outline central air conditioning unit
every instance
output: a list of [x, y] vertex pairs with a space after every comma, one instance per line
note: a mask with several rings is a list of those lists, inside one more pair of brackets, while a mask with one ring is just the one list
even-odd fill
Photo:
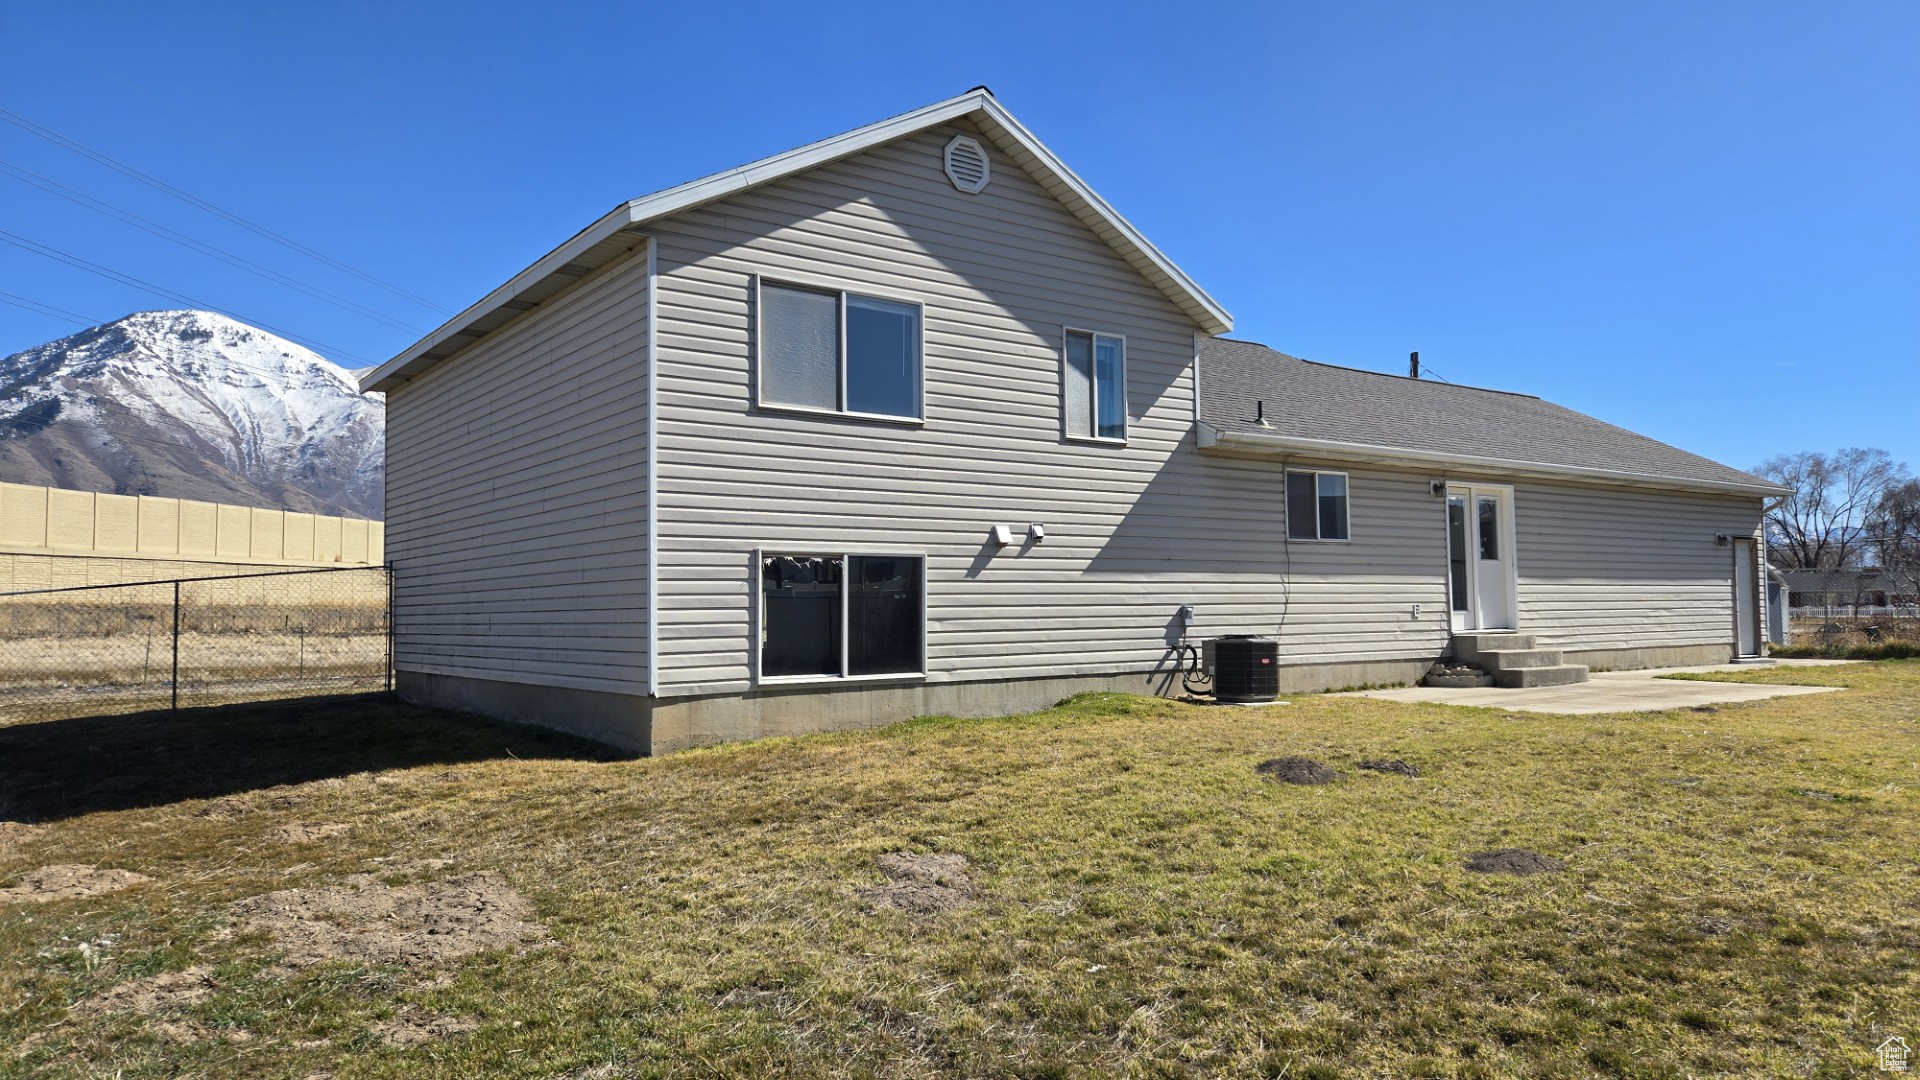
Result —
[[1272, 638], [1247, 635], [1229, 635], [1213, 640], [1213, 693], [1216, 701], [1236, 704], [1273, 702], [1279, 695], [1278, 642]]

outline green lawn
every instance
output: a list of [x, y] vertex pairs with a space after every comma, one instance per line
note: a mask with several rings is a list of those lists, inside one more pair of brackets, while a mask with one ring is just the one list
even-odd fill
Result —
[[[1741, 680], [1846, 684], [1846, 692], [1652, 714], [1569, 718], [1322, 696], [1264, 709], [1210, 708], [1116, 695], [1085, 696], [1036, 715], [994, 720], [925, 719], [874, 732], [733, 745], [650, 760], [607, 760], [559, 736], [382, 703], [0, 726], [0, 818], [40, 822], [34, 830], [0, 825], [0, 890], [48, 863], [129, 869], [153, 880], [92, 898], [0, 905], [0, 1075], [13, 1076], [1170, 1076], [1870, 1076], [1873, 1046], [1895, 1033], [1920, 1046], [1920, 661], [1740, 674]], [[302, 887], [427, 885], [490, 870], [527, 900], [547, 939], [449, 960], [302, 961], [297, 948], [245, 921], [246, 898]], [[917, 915], [873, 901], [880, 855], [900, 851], [965, 855], [975, 893], [951, 910]], [[1466, 872], [1469, 853], [1523, 846], [1564, 861], [1565, 871], [1519, 878]], [[1325, 787], [1274, 784], [1254, 766], [1283, 754], [1315, 758], [1344, 775]], [[137, 1008], [131, 992], [187, 970], [196, 993]], [[1355, 769], [1368, 758], [1404, 759], [1418, 779]], [[288, 842], [288, 826], [331, 826], [339, 836]], [[367, 928], [342, 914], [327, 924], [349, 937]]]

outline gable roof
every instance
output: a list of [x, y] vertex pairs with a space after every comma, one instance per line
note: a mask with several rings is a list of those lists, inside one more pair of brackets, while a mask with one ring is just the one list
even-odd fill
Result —
[[1886, 591], [1898, 585], [1878, 567], [1861, 568], [1831, 568], [1789, 569], [1780, 571], [1792, 592], [1838, 593], [1873, 592]]
[[1787, 488], [1530, 395], [1389, 375], [1302, 360], [1252, 342], [1211, 337], [1201, 342], [1199, 388], [1202, 444], [1252, 451], [1415, 466], [1454, 466], [1518, 475], [1592, 479], [1631, 485], [1762, 495], [1787, 494]]
[[1206, 333], [1222, 333], [1232, 329], [1232, 316], [1039, 141], [983, 88], [821, 141], [623, 203], [462, 312], [361, 379], [361, 390], [384, 390], [457, 353], [586, 274], [631, 251], [642, 241], [638, 234], [648, 223], [857, 154], [885, 143], [965, 117], [973, 119], [985, 137], [1021, 167], [1158, 288]]

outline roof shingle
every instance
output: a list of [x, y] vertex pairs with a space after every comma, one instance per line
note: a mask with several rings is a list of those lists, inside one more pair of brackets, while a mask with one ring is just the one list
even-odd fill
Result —
[[1532, 396], [1377, 373], [1303, 360], [1255, 343], [1210, 337], [1201, 346], [1200, 403], [1202, 420], [1217, 431], [1334, 442], [1423, 455], [1486, 459], [1639, 478], [1767, 488], [1768, 481]]

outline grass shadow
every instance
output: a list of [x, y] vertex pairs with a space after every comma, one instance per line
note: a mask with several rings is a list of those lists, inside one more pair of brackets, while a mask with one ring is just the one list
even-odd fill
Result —
[[515, 757], [525, 759], [617, 760], [630, 756], [604, 746], [550, 730], [402, 703], [384, 693], [357, 697], [283, 701], [184, 710], [58, 719], [0, 726], [0, 820], [47, 822], [96, 812], [149, 807], [367, 772]]

